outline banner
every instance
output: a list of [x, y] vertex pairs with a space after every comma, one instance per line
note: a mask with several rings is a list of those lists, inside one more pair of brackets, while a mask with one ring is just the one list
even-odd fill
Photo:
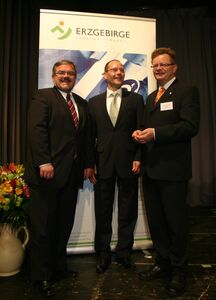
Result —
[[[82, 97], [87, 100], [94, 95], [105, 91], [106, 87], [106, 83], [103, 78], [104, 67], [107, 62], [113, 59], [118, 59], [124, 64], [125, 72], [125, 79], [123, 87], [143, 95], [144, 101], [150, 92], [156, 89], [156, 84], [150, 67], [151, 63], [151, 54], [155, 47], [155, 19], [149, 19], [115, 15], [63, 11], [41, 10], [40, 15], [39, 67], [38, 88], [45, 88], [53, 86], [51, 75], [54, 62], [64, 59], [72, 60], [77, 65], [77, 81], [73, 91]], [[68, 243], [68, 253], [75, 252], [90, 252], [94, 251], [94, 231], [95, 227], [94, 208], [94, 201], [93, 188], [89, 181], [86, 181], [83, 189], [79, 193], [77, 208], [74, 227]], [[144, 204], [141, 188], [139, 186], [139, 209], [138, 220], [136, 228], [134, 248], [148, 248], [151, 244], [145, 213]], [[112, 247], [115, 247], [117, 239], [117, 206], [115, 203], [113, 218], [113, 228]]]

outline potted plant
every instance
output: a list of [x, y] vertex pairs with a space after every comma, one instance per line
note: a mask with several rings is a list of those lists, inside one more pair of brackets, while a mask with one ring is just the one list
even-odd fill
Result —
[[24, 170], [24, 166], [21, 164], [15, 165], [14, 162], [6, 165], [0, 166], [0, 276], [10, 276], [19, 272], [24, 258], [24, 251], [29, 239], [28, 229], [27, 229], [29, 221], [29, 202], [30, 196], [29, 189], [23, 178]]
[[24, 165], [20, 164], [15, 165], [14, 162], [6, 165], [0, 166], [0, 223], [9, 223], [17, 228], [23, 225], [27, 225], [29, 218], [29, 197], [30, 199], [29, 189], [23, 178], [24, 170]]

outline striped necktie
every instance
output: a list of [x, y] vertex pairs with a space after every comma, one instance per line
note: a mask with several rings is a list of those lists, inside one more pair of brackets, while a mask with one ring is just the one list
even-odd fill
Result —
[[77, 130], [78, 127], [78, 124], [79, 122], [77, 113], [75, 107], [71, 98], [70, 94], [68, 93], [66, 97], [67, 103], [69, 108], [71, 112], [72, 117], [74, 122], [74, 124]]

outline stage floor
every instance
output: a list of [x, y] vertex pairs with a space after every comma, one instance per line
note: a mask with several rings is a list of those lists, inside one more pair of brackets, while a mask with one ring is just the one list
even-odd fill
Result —
[[[116, 264], [113, 256], [113, 261], [108, 271], [101, 275], [96, 274], [95, 269], [95, 254], [77, 254], [68, 256], [68, 263], [71, 268], [79, 271], [79, 277], [76, 279], [66, 279], [56, 284], [57, 295], [50, 299], [59, 300], [149, 300], [158, 299], [156, 300], [168, 299], [164, 285], [163, 279], [159, 279], [149, 282], [140, 281], [136, 273], [146, 269], [153, 264], [154, 252], [153, 248], [144, 251], [138, 250], [134, 251], [132, 257], [137, 267], [137, 272], [129, 272]], [[184, 295], [174, 299], [191, 300], [216, 299], [216, 208], [200, 207], [191, 208], [191, 215], [190, 220], [191, 226], [190, 243], [189, 270], [187, 287]], [[33, 287], [29, 279], [28, 264], [28, 254], [26, 258], [20, 273], [16, 275], [8, 277], [0, 277], [0, 300], [38, 300], [43, 299]]]

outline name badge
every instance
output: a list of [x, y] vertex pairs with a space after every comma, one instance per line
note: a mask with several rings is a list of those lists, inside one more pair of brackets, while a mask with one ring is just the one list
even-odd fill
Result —
[[160, 111], [173, 110], [173, 102], [166, 102], [164, 103], [160, 103]]

